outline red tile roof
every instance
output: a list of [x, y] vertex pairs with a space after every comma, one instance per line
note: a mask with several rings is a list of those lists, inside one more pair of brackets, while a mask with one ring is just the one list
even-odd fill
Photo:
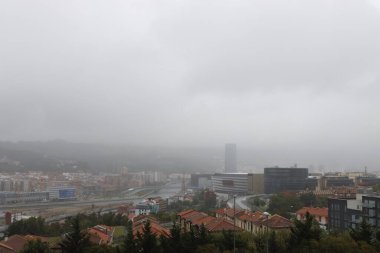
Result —
[[133, 220], [134, 223], [143, 222], [144, 222], [148, 219], [152, 222], [156, 222], [156, 223], [158, 222], [157, 219], [149, 215], [141, 214], [136, 216], [135, 216]]
[[[151, 222], [151, 232], [157, 236], [155, 237], [158, 237], [162, 235], [166, 237], [169, 237], [170, 235], [170, 230], [162, 226], [157, 223], [153, 222]], [[145, 223], [140, 223], [136, 225], [134, 225], [133, 230], [134, 237], [135, 235], [136, 237], [138, 233], [142, 234]]]
[[90, 241], [95, 244], [108, 244], [112, 242], [113, 232], [114, 232], [114, 228], [109, 226], [103, 225], [98, 225], [91, 228], [88, 228], [87, 231], [90, 236]]
[[222, 209], [218, 209], [214, 211], [217, 214], [221, 215], [225, 215], [231, 218], [233, 218], [234, 216], [234, 212], [235, 214], [235, 217], [240, 217], [239, 216], [244, 214], [247, 211], [243, 210], [235, 209], [235, 212], [233, 208], [220, 208]]
[[302, 208], [296, 212], [297, 214], [302, 215], [306, 215], [307, 211], [310, 215], [314, 216], [327, 217], [328, 217], [328, 208], [320, 208], [308, 207], [304, 207]]
[[234, 226], [233, 223], [230, 222], [222, 218], [216, 218], [209, 223], [205, 225], [206, 229], [210, 232], [217, 232], [230, 230], [241, 231], [242, 229], [237, 226]]
[[27, 240], [24, 236], [18, 235], [12, 235], [6, 240], [1, 241], [2, 244], [4, 244], [9, 247], [13, 249], [17, 252], [21, 250], [27, 242]]
[[41, 240], [39, 241], [47, 243], [49, 242], [49, 238], [35, 235], [25, 235], [24, 238], [29, 241], [32, 240]]
[[0, 252], [8, 253], [9, 252], [16, 252], [13, 248], [5, 244], [0, 242]]
[[203, 213], [195, 213], [192, 215], [187, 217], [186, 220], [187, 221], [189, 221], [193, 223], [195, 221], [199, 219], [201, 219], [208, 216], [207, 214]]
[[193, 221], [192, 224], [195, 225], [202, 225], [202, 224], [206, 225], [214, 221], [217, 218], [210, 216], [205, 216]]
[[190, 209], [186, 210], [183, 211], [178, 213], [177, 216], [181, 216], [181, 217], [186, 214], [190, 212], [194, 212], [196, 210]]
[[186, 219], [187, 220], [194, 216], [202, 216], [202, 213], [194, 210], [191, 210], [191, 211], [181, 215], [180, 217], [183, 219]]
[[151, 225], [151, 229], [152, 233], [156, 235], [158, 238], [161, 234], [162, 235], [166, 237], [169, 237], [170, 233], [170, 230], [160, 225], [157, 220], [151, 216], [145, 215], [140, 215], [134, 218], [136, 219], [133, 222], [133, 233], [135, 237], [139, 231], [140, 234], [144, 233], [143, 232], [143, 228], [146, 222], [149, 220]]
[[277, 229], [290, 228], [293, 226], [293, 222], [286, 218], [276, 214], [269, 217], [269, 219], [262, 220], [262, 225], [266, 226], [272, 229]]
[[90, 228], [87, 230], [90, 237], [90, 241], [95, 244], [107, 244], [111, 242], [111, 236], [101, 232], [93, 228]]
[[257, 211], [253, 213], [248, 211], [246, 211], [246, 212], [238, 217], [239, 220], [247, 221], [252, 222], [256, 222], [258, 221], [264, 217], [262, 212]]

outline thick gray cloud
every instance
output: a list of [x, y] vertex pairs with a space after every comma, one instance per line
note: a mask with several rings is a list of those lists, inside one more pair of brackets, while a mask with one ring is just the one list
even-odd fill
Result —
[[329, 150], [338, 153], [343, 149], [352, 153], [379, 150], [380, 118], [380, 101], [378, 97], [380, 90], [380, 0], [326, 0], [304, 1], [299, 0], [177, 1], [140, 1], [52, 1], [2, 0], [0, 4], [0, 140], [43, 140], [59, 138], [76, 141], [95, 141], [135, 143], [147, 145], [218, 145], [231, 141], [247, 146], [304, 150], [311, 147], [320, 150]]

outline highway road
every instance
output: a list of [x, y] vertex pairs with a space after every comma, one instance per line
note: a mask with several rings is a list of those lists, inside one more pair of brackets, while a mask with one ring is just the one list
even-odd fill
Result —
[[143, 199], [140, 197], [129, 197], [129, 198], [107, 199], [98, 199], [88, 200], [66, 201], [57, 201], [45, 202], [27, 203], [8, 205], [0, 205], [0, 209], [17, 209], [28, 208], [49, 207], [68, 206], [89, 205], [98, 203], [107, 204], [117, 203], [120, 202], [120, 203], [131, 202], [131, 201], [136, 202], [140, 201]]
[[[167, 187], [159, 187], [158, 189], [149, 187], [146, 189], [153, 190], [142, 196], [130, 196], [122, 198], [115, 198], [95, 199], [87, 200], [65, 201], [52, 201], [44, 202], [24, 203], [16, 204], [0, 205], [0, 210], [19, 209], [28, 209], [48, 207], [71, 206], [83, 206], [95, 204], [101, 204], [105, 205], [110, 204], [116, 204], [120, 203], [120, 204], [128, 202], [139, 203], [144, 199], [150, 197], [159, 196], [163, 198], [167, 198], [176, 194], [180, 191], [180, 188], [171, 186]], [[141, 190], [145, 188], [140, 188]]]

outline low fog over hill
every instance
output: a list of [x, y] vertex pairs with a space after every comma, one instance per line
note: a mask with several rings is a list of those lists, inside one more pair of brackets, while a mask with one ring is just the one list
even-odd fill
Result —
[[[112, 172], [124, 166], [133, 171], [150, 170], [156, 170], [172, 172], [179, 172], [183, 171], [190, 172], [213, 172], [223, 170], [224, 149], [223, 144], [219, 147], [154, 147], [102, 144], [76, 143], [61, 141], [51, 141], [47, 142], [0, 142], [0, 171], [33, 170], [51, 171], [74, 170]], [[343, 150], [339, 153], [332, 153], [327, 150], [299, 149], [285, 149], [269, 150], [256, 148], [242, 147], [238, 146], [238, 156], [239, 170], [249, 172], [261, 172], [265, 166], [291, 166], [295, 165], [309, 167], [311, 171], [320, 172], [330, 170], [362, 170], [366, 164], [371, 171], [377, 170], [375, 155], [370, 153], [364, 156], [359, 153], [353, 154]], [[373, 159], [364, 159], [372, 155]], [[353, 158], [348, 159], [349, 155]]]

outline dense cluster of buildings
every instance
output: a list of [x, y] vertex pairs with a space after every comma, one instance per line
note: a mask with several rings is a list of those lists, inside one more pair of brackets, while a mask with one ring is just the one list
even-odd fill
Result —
[[271, 194], [285, 192], [312, 192], [316, 195], [322, 195], [351, 194], [358, 187], [368, 187], [380, 183], [380, 179], [374, 175], [364, 174], [359, 174], [354, 177], [349, 173], [345, 174], [339, 173], [329, 173], [324, 175], [320, 174], [310, 174], [307, 168], [287, 167], [269, 167], [264, 169], [264, 174], [244, 173], [226, 173], [204, 174], [201, 173], [191, 174], [190, 186], [193, 188], [212, 188], [215, 192], [219, 193], [243, 195], [252, 194]]
[[44, 173], [40, 172], [18, 173], [0, 173], [0, 205], [7, 205], [21, 203], [30, 203], [34, 202], [83, 199], [87, 199], [97, 196], [111, 196], [129, 188], [147, 186], [166, 183], [168, 179], [167, 175], [163, 173], [154, 171], [152, 172], [130, 172], [125, 168], [118, 174], [104, 174], [96, 175], [89, 173]]

